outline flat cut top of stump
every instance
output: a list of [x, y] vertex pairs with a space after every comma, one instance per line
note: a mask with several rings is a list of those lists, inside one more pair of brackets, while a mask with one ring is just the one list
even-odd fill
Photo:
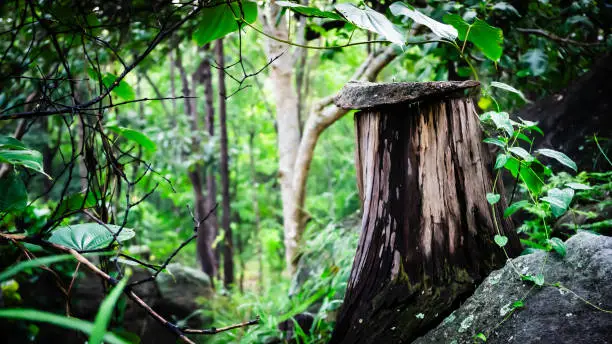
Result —
[[352, 109], [361, 110], [406, 103], [413, 103], [425, 100], [438, 99], [444, 99], [463, 94], [463, 90], [475, 88], [481, 84], [478, 81], [469, 80], [465, 81], [416, 82], [373, 83], [349, 81], [334, 99], [335, 106], [345, 109]]

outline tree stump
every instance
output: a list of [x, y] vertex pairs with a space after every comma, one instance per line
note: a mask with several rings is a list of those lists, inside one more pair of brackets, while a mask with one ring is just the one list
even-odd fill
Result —
[[[335, 100], [338, 107], [362, 110], [355, 115], [356, 141], [356, 161], [359, 191], [363, 209], [362, 230], [345, 297], [331, 343], [408, 343], [438, 323], [460, 302], [469, 296], [489, 272], [503, 265], [507, 258], [502, 249], [495, 244], [494, 237], [498, 233], [509, 238], [506, 251], [512, 257], [520, 253], [521, 245], [510, 221], [501, 217], [506, 205], [503, 198], [493, 207], [487, 202], [486, 193], [491, 192], [493, 182], [491, 158], [487, 146], [483, 143], [479, 120], [469, 94], [478, 89], [479, 83], [474, 81], [456, 82], [397, 83], [381, 84], [352, 82], [346, 85]], [[496, 192], [503, 195], [502, 183], [498, 181]]]

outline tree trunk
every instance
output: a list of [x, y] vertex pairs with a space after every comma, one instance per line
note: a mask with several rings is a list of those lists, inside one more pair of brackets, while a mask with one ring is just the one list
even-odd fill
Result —
[[[216, 273], [216, 268], [215, 257], [211, 246], [212, 242], [208, 240], [209, 236], [208, 231], [209, 225], [205, 222], [199, 223], [207, 214], [206, 200], [203, 194], [202, 174], [201, 172], [202, 166], [199, 162], [188, 168], [188, 175], [192, 185], [194, 194], [195, 220], [200, 225], [196, 229], [198, 234], [197, 241], [197, 245], [198, 259], [204, 272], [212, 278]], [[192, 99], [185, 98], [184, 107], [190, 121], [192, 138], [192, 154], [199, 154], [199, 131], [195, 103]], [[182, 91], [184, 96], [192, 96], [192, 89], [196, 88], [193, 81], [190, 89], [189, 84], [189, 79], [182, 63], [182, 57], [177, 47], [177, 54], [175, 63], [180, 75], [183, 90]]]
[[[461, 82], [403, 83], [386, 84], [349, 83], [335, 101], [341, 108], [366, 109], [355, 115], [357, 149], [356, 158], [359, 191], [363, 204], [362, 231], [345, 298], [331, 343], [407, 343], [441, 320], [452, 310], [454, 305], [467, 297], [490, 271], [502, 265], [506, 260], [505, 253], [492, 240], [498, 232], [509, 238], [506, 250], [510, 257], [520, 254], [520, 243], [511, 222], [501, 218], [506, 201], [500, 201], [493, 207], [486, 201], [486, 193], [491, 191], [493, 182], [491, 160], [482, 138], [479, 122], [471, 99], [464, 97], [462, 91], [479, 86], [475, 81]], [[497, 192], [503, 195], [502, 184], [498, 181]]]
[[226, 97], [225, 81], [223, 40], [219, 39], [216, 43], [216, 58], [218, 67], [219, 109], [220, 133], [220, 146], [221, 152], [220, 167], [222, 190], [222, 225], [225, 235], [225, 241], [223, 258], [224, 260], [224, 283], [226, 287], [232, 285], [234, 281], [234, 270], [232, 233], [230, 225], [230, 204], [229, 183], [228, 152], [227, 119], [226, 121]]
[[[291, 275], [295, 269], [295, 256], [299, 240], [299, 222], [294, 213], [301, 213], [294, 196], [292, 184], [295, 160], [300, 142], [300, 124], [298, 114], [298, 96], [294, 88], [293, 75], [294, 59], [287, 44], [268, 39], [266, 43], [268, 59], [276, 58], [275, 62], [270, 65], [270, 75], [273, 85], [276, 107], [276, 117], [278, 129], [279, 173], [283, 211], [285, 255], [287, 270]], [[262, 20], [266, 32], [271, 35], [283, 39], [288, 39], [288, 26], [284, 16], [278, 16], [280, 8], [272, 0], [266, 20]]]
[[[208, 134], [209, 141], [213, 139], [215, 135], [214, 120], [214, 112], [215, 114], [211, 67], [209, 58], [207, 56], [202, 63], [202, 81], [205, 91], [206, 116], [204, 121]], [[216, 169], [214, 164], [210, 169], [209, 167], [206, 174], [207, 196], [207, 209], [212, 210], [216, 205], [217, 201], [216, 197], [217, 193], [216, 179], [215, 175]], [[209, 225], [209, 242], [213, 243], [218, 234], [218, 220], [216, 214], [212, 213], [207, 221]], [[215, 263], [217, 272], [220, 257], [219, 250], [215, 250]], [[205, 50], [210, 52], [210, 45], [206, 45]]]
[[263, 282], [264, 283], [263, 251], [260, 226], [260, 214], [257, 195], [258, 185], [256, 175], [256, 168], [254, 150], [255, 131], [253, 128], [249, 134], [249, 162], [251, 182], [251, 190], [252, 204], [255, 221], [255, 234], [256, 248], [258, 263], [258, 292], [262, 292], [264, 288]]

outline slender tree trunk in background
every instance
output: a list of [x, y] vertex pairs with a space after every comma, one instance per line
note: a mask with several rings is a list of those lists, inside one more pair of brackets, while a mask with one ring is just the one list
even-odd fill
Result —
[[220, 148], [221, 152], [220, 167], [222, 190], [222, 224], [225, 234], [225, 241], [223, 259], [224, 257], [224, 283], [227, 288], [234, 283], [234, 270], [232, 233], [230, 225], [230, 195], [229, 191], [228, 142], [227, 130], [226, 109], [225, 70], [223, 44], [223, 39], [218, 39], [215, 46], [217, 64], [219, 68], [218, 73], [218, 87], [220, 134]]
[[[210, 276], [215, 276], [216, 272], [216, 267], [214, 254], [212, 251], [211, 244], [208, 240], [208, 224], [202, 221], [196, 230], [198, 234], [197, 243], [198, 261], [199, 259], [203, 271]], [[188, 174], [190, 180], [193, 188], [195, 204], [195, 217], [198, 222], [205, 217], [207, 213], [206, 200], [203, 194], [202, 174], [201, 171], [202, 167], [199, 162], [189, 167]], [[192, 154], [199, 154], [198, 124], [195, 105], [195, 101], [185, 98], [185, 111], [188, 117], [191, 126], [192, 142]], [[194, 83], [190, 89], [189, 80], [187, 74], [182, 63], [182, 57], [177, 47], [177, 54], [175, 63], [180, 75], [182, 86], [183, 95], [188, 97], [193, 95], [191, 89], [196, 87]]]
[[[205, 124], [209, 140], [212, 140], [215, 136], [214, 113], [215, 115], [214, 98], [210, 60], [210, 56], [208, 54], [211, 50], [210, 45], [206, 45], [204, 49], [207, 53], [207, 57], [204, 59], [202, 67], [202, 82], [204, 87], [206, 111]], [[207, 208], [209, 211], [215, 207], [217, 203], [216, 170], [216, 163], [208, 169], [206, 176], [207, 194]], [[212, 244], [215, 240], [218, 234], [218, 219], [216, 213], [212, 213], [208, 221], [210, 228], [208, 241]], [[214, 251], [215, 255], [216, 271], [219, 272], [220, 250], [216, 249]]]
[[[292, 185], [295, 162], [300, 140], [300, 125], [298, 113], [298, 96], [294, 88], [293, 76], [294, 60], [288, 45], [271, 39], [266, 39], [266, 51], [269, 59], [278, 58], [270, 67], [270, 77], [272, 81], [276, 106], [276, 115], [278, 131], [279, 174], [283, 211], [285, 256], [287, 271], [291, 274], [295, 271], [295, 256], [300, 238], [299, 219], [294, 216], [295, 213], [301, 213], [301, 209], [297, 209]], [[280, 8], [272, 0], [269, 7], [269, 11], [262, 21], [266, 33], [282, 39], [288, 39], [288, 26], [284, 15], [278, 21]]]
[[249, 134], [249, 162], [251, 182], [251, 192], [253, 212], [255, 217], [255, 235], [257, 255], [259, 269], [258, 274], [258, 291], [260, 292], [264, 289], [263, 282], [264, 269], [263, 266], [263, 253], [260, 229], [260, 216], [257, 193], [258, 189], [258, 185], [256, 175], [255, 155], [254, 150], [255, 130], [252, 130]]
[[176, 87], [175, 85], [176, 79], [175, 73], [176, 65], [175, 57], [173, 52], [169, 53], [170, 61], [170, 70], [169, 74], [170, 82], [170, 88], [172, 100], [172, 114], [169, 119], [170, 128], [176, 128], [177, 123], [176, 119], [177, 113]]
[[[463, 95], [465, 90], [478, 87], [477, 81], [383, 84], [349, 83], [335, 101], [342, 108], [366, 109], [355, 116], [356, 140], [356, 163], [359, 191], [363, 204], [362, 232], [347, 288], [345, 299], [330, 343], [408, 343], [447, 316], [455, 304], [468, 297], [489, 272], [503, 265], [507, 257], [492, 239], [499, 233], [508, 237], [506, 250], [510, 258], [520, 254], [521, 246], [510, 220], [501, 218], [506, 204], [503, 199], [494, 206], [487, 204], [486, 193], [491, 192], [493, 182], [491, 158], [482, 137], [479, 121], [472, 100]], [[503, 195], [503, 184], [498, 180], [496, 192]]]

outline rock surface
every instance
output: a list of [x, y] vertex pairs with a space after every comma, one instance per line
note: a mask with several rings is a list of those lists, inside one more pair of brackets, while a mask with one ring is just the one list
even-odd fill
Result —
[[[486, 334], [487, 343], [514, 343], [518, 344], [539, 343], [612, 343], [612, 314], [599, 311], [574, 295], [573, 292], [602, 309], [612, 310], [612, 237], [601, 236], [585, 232], [580, 232], [567, 241], [567, 255], [563, 258], [554, 253], [549, 253], [544, 270], [545, 284], [553, 284], [558, 282], [572, 292], [549, 286], [532, 288], [529, 282], [520, 281], [510, 264], [490, 274], [469, 299], [429, 333], [413, 342], [417, 344], [430, 344], [437, 343], [454, 344], [482, 342], [473, 338], [479, 333]], [[538, 273], [546, 255], [543, 251], [515, 258], [513, 263], [521, 273], [534, 275]], [[506, 321], [501, 322], [510, 312], [512, 303], [530, 292], [524, 302], [524, 307], [510, 315]]]
[[465, 81], [423, 82], [404, 82], [384, 83], [358, 82], [352, 81], [347, 83], [339, 93], [334, 100], [335, 105], [344, 109], [368, 109], [404, 103], [412, 103], [429, 99], [434, 98], [438, 100], [446, 96], [452, 97], [458, 94], [463, 95], [464, 90], [477, 88], [481, 83], [471, 80]]

